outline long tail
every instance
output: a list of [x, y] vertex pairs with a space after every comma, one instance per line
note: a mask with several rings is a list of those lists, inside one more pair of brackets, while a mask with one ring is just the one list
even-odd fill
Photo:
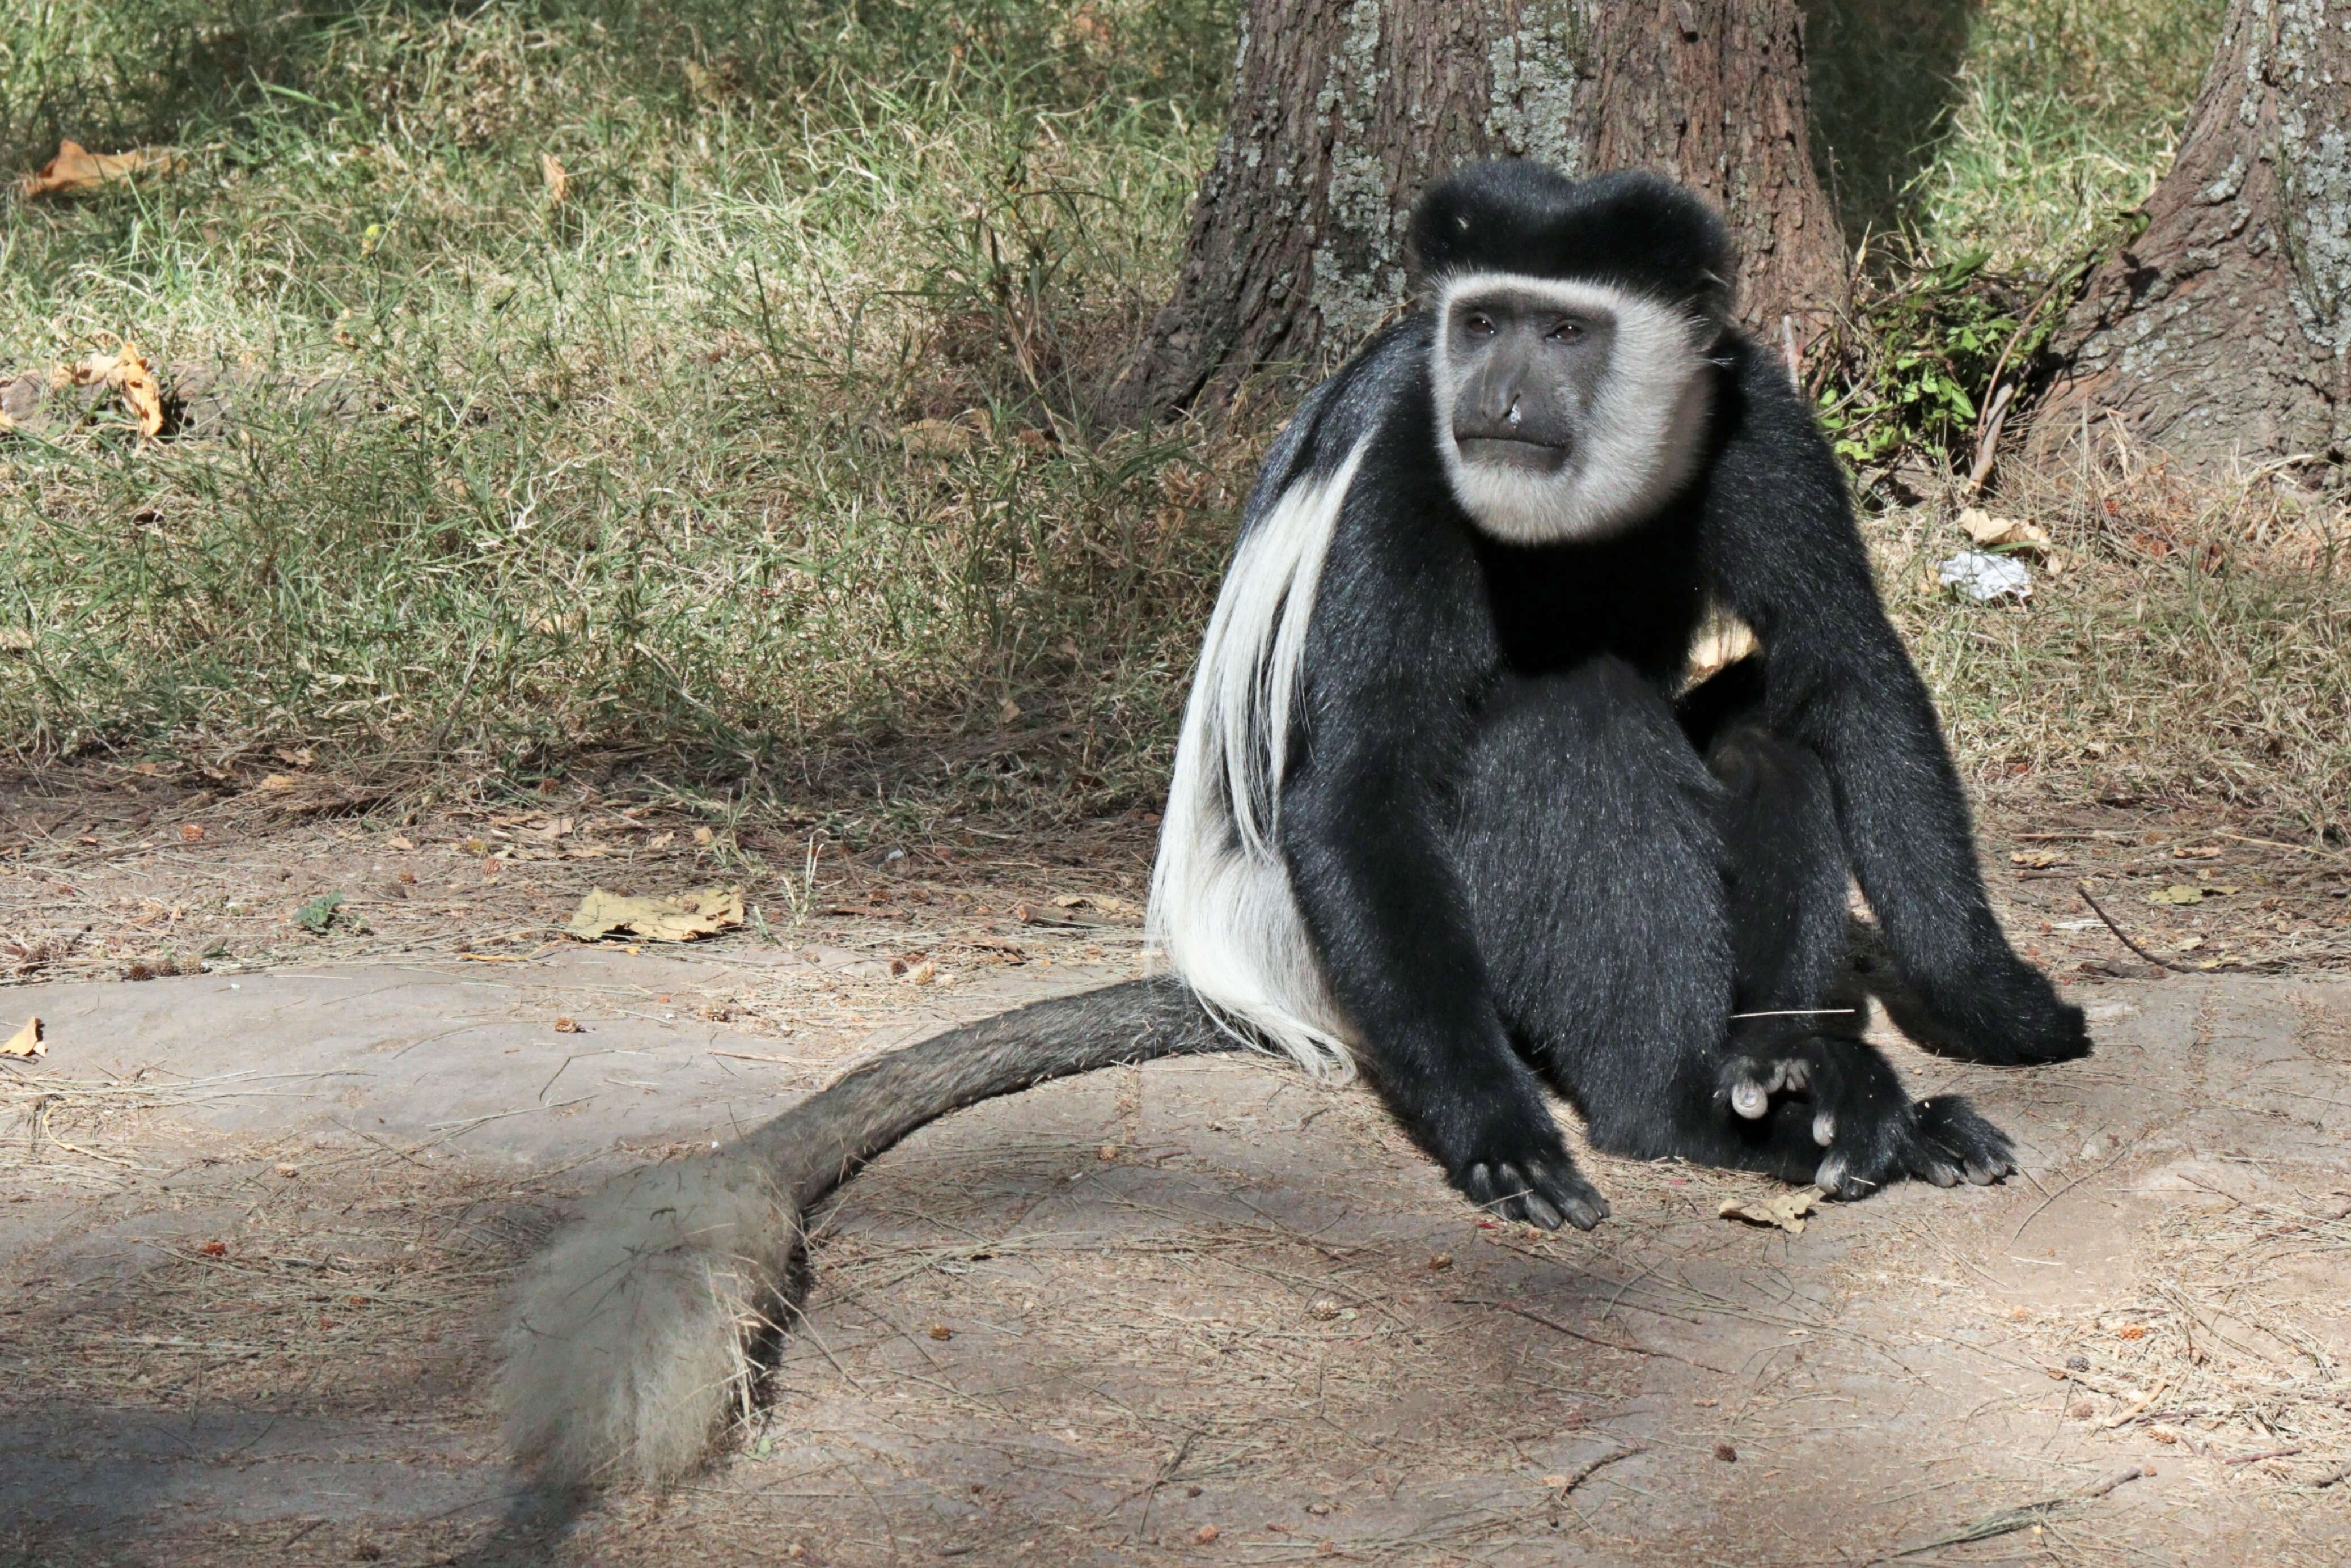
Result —
[[751, 1341], [780, 1322], [802, 1249], [801, 1215], [862, 1166], [922, 1125], [957, 1109], [1050, 1079], [1152, 1058], [1235, 1048], [1182, 983], [1163, 976], [1039, 1003], [948, 1031], [872, 1061], [723, 1149], [633, 1172], [611, 1181], [528, 1267], [496, 1393], [510, 1450], [550, 1485], [573, 1486], [627, 1479], [664, 1487], [693, 1468], [752, 1390]]

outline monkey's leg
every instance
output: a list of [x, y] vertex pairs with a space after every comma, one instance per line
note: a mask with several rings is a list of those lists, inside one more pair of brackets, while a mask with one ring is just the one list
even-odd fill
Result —
[[[1907, 1173], [1952, 1181], [1962, 1169], [1987, 1178], [2007, 1166], [2006, 1141], [1957, 1102], [1914, 1105], [1885, 1058], [1859, 1040], [1823, 1032], [1809, 1010], [1825, 1006], [1843, 956], [1843, 856], [1818, 764], [1759, 730], [1736, 745], [1749, 768], [1727, 785], [1711, 779], [1660, 695], [1621, 664], [1602, 660], [1575, 673], [1513, 687], [1488, 711], [1467, 775], [1458, 841], [1483, 956], [1520, 1047], [1583, 1113], [1593, 1143], [1614, 1152], [1755, 1169], [1856, 1197]], [[1733, 1010], [1799, 1014], [1731, 1023]]]
[[1510, 684], [1481, 715], [1459, 795], [1455, 849], [1471, 903], [1476, 938], [1499, 1006], [1521, 1051], [1583, 1113], [1594, 1143], [1648, 1155], [1686, 1152], [1708, 1114], [1729, 1130], [1729, 1113], [1712, 1111], [1725, 1019], [1732, 1008], [1734, 971], [1714, 803], [1719, 793], [1660, 695], [1623, 662], [1604, 658], [1562, 674]]
[[1938, 1096], [1913, 1105], [1883, 1054], [1859, 1039], [1862, 1017], [1832, 1010], [1860, 1002], [1844, 984], [1847, 957], [1846, 863], [1826, 770], [1808, 749], [1764, 727], [1758, 709], [1722, 719], [1710, 738], [1706, 762], [1721, 788], [1717, 807], [1735, 965], [1737, 1001], [1719, 1082], [1732, 1113], [1750, 1129], [1731, 1131], [1784, 1176], [1816, 1161], [1812, 1178], [1836, 1197], [1861, 1197], [1906, 1173], [1950, 1186], [1961, 1176], [1988, 1183], [2015, 1168], [2008, 1139], [1956, 1096]]

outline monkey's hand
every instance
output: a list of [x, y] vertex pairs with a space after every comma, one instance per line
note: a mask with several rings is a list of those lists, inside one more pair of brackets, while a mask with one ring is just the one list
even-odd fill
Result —
[[1906, 1019], [1889, 999], [1889, 1009], [1905, 1031], [1944, 1054], [1995, 1065], [2034, 1065], [2071, 1060], [2088, 1054], [2091, 1046], [2082, 1009], [2061, 1000], [2048, 977], [2007, 949], [2004, 941], [1996, 953], [1987, 953], [1963, 975], [1941, 983], [1916, 984], [1917, 998], [1926, 1016], [1921, 1019]]
[[2016, 1170], [2009, 1138], [1954, 1094], [1912, 1103], [1892, 1068], [1874, 1047], [1848, 1037], [1800, 1033], [1752, 1044], [1726, 1059], [1720, 1070], [1720, 1097], [1739, 1119], [1755, 1125], [1769, 1151], [1762, 1164], [1790, 1180], [1810, 1179], [1834, 1198], [1865, 1197], [1906, 1176], [1949, 1187], [1961, 1180], [1989, 1186]]
[[1563, 1222], [1587, 1231], [1612, 1212], [1607, 1199], [1582, 1178], [1548, 1114], [1538, 1104], [1515, 1116], [1506, 1112], [1490, 1115], [1474, 1135], [1459, 1141], [1459, 1150], [1441, 1153], [1450, 1182], [1474, 1203], [1505, 1219], [1520, 1220], [1555, 1230]]

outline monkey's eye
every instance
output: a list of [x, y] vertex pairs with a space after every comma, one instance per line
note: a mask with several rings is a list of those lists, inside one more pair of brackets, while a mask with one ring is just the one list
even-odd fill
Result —
[[1577, 340], [1583, 336], [1585, 329], [1582, 321], [1570, 319], [1557, 323], [1547, 334], [1547, 340], [1562, 342]]
[[1467, 315], [1463, 323], [1464, 329], [1470, 336], [1482, 338], [1493, 336], [1497, 330], [1492, 318], [1482, 311], [1474, 311]]

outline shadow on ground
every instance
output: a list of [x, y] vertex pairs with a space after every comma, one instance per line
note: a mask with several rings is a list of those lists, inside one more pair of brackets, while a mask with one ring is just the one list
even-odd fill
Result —
[[[618, 1164], [677, 1152], [800, 1094], [867, 1044], [1121, 973], [1121, 964], [1023, 966], [940, 989], [726, 946], [684, 957], [569, 953], [522, 965], [398, 964], [16, 991], [53, 1023], [47, 1061], [8, 1080], [0, 1292], [0, 1561], [51, 1563], [1176, 1562], [1792, 1563], [1828, 1560], [2339, 1563], [2347, 1533], [2328, 1481], [2351, 1457], [2338, 1366], [2351, 1354], [2350, 982], [2185, 977], [2089, 988], [2098, 1054], [2065, 1068], [2003, 1074], [1892, 1048], [1918, 1090], [1964, 1089], [2019, 1137], [2028, 1174], [1998, 1190], [1907, 1188], [1815, 1215], [1800, 1236], [1722, 1219], [1720, 1202], [1773, 1190], [1742, 1176], [1593, 1158], [1617, 1217], [1588, 1237], [1484, 1224], [1452, 1198], [1368, 1100], [1238, 1057], [1121, 1069], [984, 1107], [924, 1133], [862, 1176], [818, 1230], [816, 1287], [756, 1417], [710, 1470], [667, 1500], [615, 1496], [579, 1512], [522, 1490], [501, 1466], [483, 1396], [501, 1282], [570, 1196]], [[775, 1033], [793, 1006], [862, 1024], [862, 1034]], [[2074, 1495], [2128, 1465], [2141, 1474], [2095, 1499]]]

